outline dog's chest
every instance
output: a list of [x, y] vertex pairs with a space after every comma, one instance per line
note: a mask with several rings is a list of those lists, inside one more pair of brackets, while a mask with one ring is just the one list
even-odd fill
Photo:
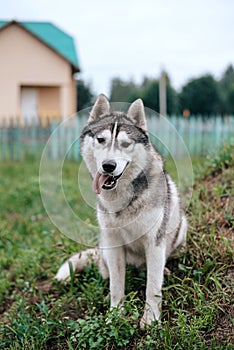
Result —
[[124, 224], [135, 221], [136, 218], [147, 209], [147, 194], [143, 193], [137, 197], [134, 193], [129, 193], [127, 190], [120, 193], [122, 194], [112, 198], [111, 197], [106, 200], [99, 201], [98, 206], [98, 211], [100, 211], [104, 221], [107, 221], [115, 226]]
[[145, 264], [145, 250], [144, 241], [142, 237], [134, 242], [130, 242], [132, 243], [126, 245], [125, 248], [126, 263], [129, 264], [139, 267]]

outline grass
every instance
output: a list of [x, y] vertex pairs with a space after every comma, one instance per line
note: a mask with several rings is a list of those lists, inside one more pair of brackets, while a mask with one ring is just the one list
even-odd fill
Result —
[[[142, 316], [146, 281], [145, 271], [128, 267], [126, 277], [127, 296], [124, 309], [120, 317], [117, 310], [109, 311], [109, 297], [108, 282], [101, 279], [96, 266], [91, 265], [80, 276], [74, 276], [68, 286], [53, 282], [53, 277], [61, 263], [69, 256], [83, 247], [61, 234], [49, 220], [41, 201], [38, 183], [38, 162], [33, 160], [22, 163], [1, 163], [0, 170], [0, 266], [0, 349], [20, 350], [73, 349], [216, 349], [229, 350], [233, 349], [233, 302], [234, 296], [233, 279], [234, 275], [233, 266], [233, 173], [234, 169], [233, 148], [226, 145], [217, 156], [207, 160], [199, 169], [188, 214], [190, 224], [187, 248], [176, 258], [170, 260], [167, 265], [171, 272], [170, 276], [165, 276], [163, 291], [163, 303], [162, 322], [144, 330], [139, 330], [139, 321]], [[64, 184], [67, 196], [77, 212], [82, 211], [82, 217], [86, 215], [90, 222], [95, 224], [95, 212], [81, 203], [76, 187], [77, 165], [67, 162], [64, 172]]]

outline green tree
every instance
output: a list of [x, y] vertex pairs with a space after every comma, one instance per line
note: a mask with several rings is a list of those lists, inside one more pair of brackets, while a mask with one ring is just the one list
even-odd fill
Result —
[[87, 107], [91, 106], [94, 95], [93, 94], [90, 85], [84, 82], [86, 81], [83, 80], [78, 80], [77, 85], [77, 103], [78, 111], [79, 111]]
[[222, 112], [224, 113], [228, 113], [233, 114], [234, 112], [234, 69], [232, 65], [229, 65], [224, 72], [219, 82], [219, 86], [222, 99]]
[[143, 93], [142, 94], [142, 99], [144, 103], [145, 106], [157, 112], [159, 112], [159, 81], [157, 80], [150, 80], [146, 81], [146, 79], [142, 88]]
[[129, 81], [125, 81], [119, 78], [116, 77], [112, 79], [111, 84], [110, 100], [114, 102], [131, 102], [131, 97], [138, 88], [136, 84], [131, 80]]
[[221, 97], [220, 92], [217, 81], [213, 77], [212, 75], [206, 75], [199, 78], [190, 81], [183, 87], [181, 92], [179, 96], [180, 112], [186, 109], [190, 110], [190, 114], [199, 114], [206, 115], [217, 114], [221, 112]]
[[[142, 97], [143, 101], [146, 106], [158, 112], [159, 112], [160, 107], [159, 106], [159, 82], [158, 80], [145, 78], [142, 85], [142, 92], [143, 90]], [[177, 93], [173, 87], [171, 85], [169, 76], [166, 73], [166, 88], [167, 110], [167, 114], [172, 114], [177, 113], [178, 110], [177, 105]]]
[[227, 107], [227, 112], [230, 114], [234, 114], [234, 82], [229, 88], [227, 92], [227, 101], [226, 99]]
[[173, 114], [177, 114], [178, 112], [178, 94], [176, 90], [172, 87], [170, 79], [168, 74], [166, 72], [166, 86], [167, 104], [167, 114], [169, 115]]
[[[134, 82], [132, 80], [128, 81], [124, 81], [120, 78], [116, 78], [112, 79], [111, 85], [111, 89], [110, 100], [113, 101], [126, 102], [130, 102], [130, 103], [139, 98], [143, 100], [145, 106], [159, 112], [159, 81], [155, 79], [144, 77], [141, 83], [138, 85]], [[169, 78], [167, 74], [167, 83], [166, 87], [167, 91], [167, 108], [168, 114], [177, 113], [177, 94], [171, 85]]]
[[234, 82], [234, 69], [232, 64], [230, 64], [226, 69], [223, 74], [221, 79], [220, 82], [223, 88], [227, 90]]

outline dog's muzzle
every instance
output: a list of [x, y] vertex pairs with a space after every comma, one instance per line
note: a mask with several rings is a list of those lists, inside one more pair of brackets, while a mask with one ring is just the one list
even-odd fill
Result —
[[117, 184], [117, 180], [121, 177], [128, 163], [127, 161], [122, 161], [118, 163], [114, 160], [105, 160], [107, 161], [103, 161], [100, 171], [97, 172], [94, 178], [93, 183], [93, 190], [96, 194], [100, 194], [103, 188], [105, 190], [110, 190], [115, 188]]

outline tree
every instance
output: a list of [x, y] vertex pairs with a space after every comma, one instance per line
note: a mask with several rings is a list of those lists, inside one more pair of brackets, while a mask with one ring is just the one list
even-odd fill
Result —
[[226, 101], [227, 105], [227, 112], [230, 114], [234, 114], [234, 82], [229, 88], [227, 92], [227, 97]]
[[159, 84], [157, 80], [150, 79], [144, 76], [142, 83], [138, 85], [131, 81], [124, 81], [118, 78], [112, 79], [111, 86], [111, 92], [110, 99], [111, 101], [126, 102], [130, 103], [139, 98], [142, 99], [146, 107], [148, 107], [158, 111], [159, 90], [158, 86]]
[[178, 94], [177, 92], [171, 85], [167, 85], [167, 113], [168, 115], [177, 114], [178, 112]]
[[149, 80], [147, 81], [145, 80], [142, 90], [143, 90], [142, 96], [142, 100], [143, 100], [145, 106], [157, 112], [159, 112], [159, 81], [157, 80]]
[[131, 102], [131, 97], [138, 88], [134, 81], [130, 80], [131, 81], [125, 81], [120, 78], [115, 77], [115, 78], [112, 79], [111, 84], [110, 100], [114, 102]]
[[220, 81], [221, 84], [223, 89], [228, 90], [228, 89], [234, 82], [234, 69], [231, 63], [226, 69], [224, 72]]
[[221, 112], [221, 97], [220, 92], [217, 81], [213, 77], [212, 75], [206, 75], [199, 78], [190, 81], [183, 87], [181, 92], [179, 96], [180, 112], [183, 112], [183, 110], [189, 110], [191, 114], [199, 114], [206, 115], [217, 114]]
[[92, 102], [94, 96], [91, 90], [91, 89], [90, 85], [84, 82], [84, 80], [78, 80], [77, 85], [77, 101], [78, 111], [90, 106], [92, 103]]
[[224, 72], [219, 83], [220, 91], [222, 99], [222, 112], [224, 113], [228, 113], [233, 114], [234, 112], [234, 69], [232, 65], [229, 65]]
[[[144, 104], [148, 107], [158, 112], [159, 112], [159, 82], [158, 80], [145, 78], [142, 85], [142, 91], [143, 89], [142, 97]], [[166, 73], [166, 90], [167, 110], [167, 114], [170, 114], [177, 113], [177, 94], [176, 92], [171, 85], [169, 76]]]
[[[130, 103], [139, 98], [142, 99], [145, 106], [159, 112], [159, 82], [157, 79], [153, 79], [146, 77], [144, 77], [141, 83], [137, 85], [134, 81], [124, 81], [120, 78], [116, 78], [112, 79], [111, 87], [110, 101], [126, 102]], [[177, 94], [175, 90], [171, 86], [168, 74], [166, 79], [167, 85], [166, 87], [167, 91], [167, 108], [168, 114], [177, 113]]]

